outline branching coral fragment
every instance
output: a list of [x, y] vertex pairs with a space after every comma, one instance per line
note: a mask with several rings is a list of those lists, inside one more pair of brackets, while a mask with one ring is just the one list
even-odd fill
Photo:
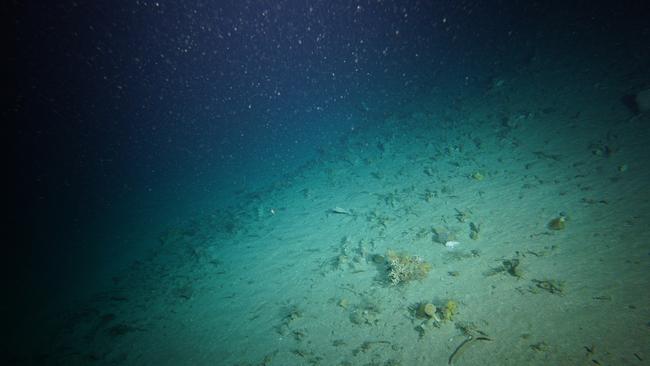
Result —
[[389, 250], [386, 255], [386, 259], [388, 270], [388, 278], [393, 285], [404, 283], [417, 279], [423, 279], [427, 275], [431, 268], [431, 265], [418, 256], [413, 256], [403, 253], [398, 254], [395, 251]]

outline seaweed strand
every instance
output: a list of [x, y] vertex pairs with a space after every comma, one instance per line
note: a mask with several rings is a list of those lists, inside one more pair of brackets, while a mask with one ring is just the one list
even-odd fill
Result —
[[462, 342], [461, 342], [450, 356], [448, 362], [449, 365], [451, 365], [455, 356], [459, 355], [466, 345], [473, 342], [474, 341], [480, 340], [491, 341], [492, 339], [488, 337], [483, 336], [475, 337], [471, 335], [470, 335]]

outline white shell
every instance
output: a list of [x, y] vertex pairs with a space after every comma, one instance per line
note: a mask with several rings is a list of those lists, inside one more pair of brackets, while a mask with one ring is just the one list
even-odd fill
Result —
[[453, 248], [461, 243], [457, 241], [447, 241], [444, 245], [448, 248]]

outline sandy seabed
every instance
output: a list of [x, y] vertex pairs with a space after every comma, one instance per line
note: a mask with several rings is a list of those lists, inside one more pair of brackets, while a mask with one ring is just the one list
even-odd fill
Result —
[[[650, 115], [635, 115], [620, 102], [631, 82], [622, 77], [628, 70], [608, 70], [607, 80], [598, 66], [586, 67], [568, 56], [564, 59], [538, 60], [511, 74], [495, 75], [495, 81], [481, 92], [458, 96], [453, 104], [443, 90], [435, 89], [393, 111], [368, 110], [367, 122], [293, 174], [264, 189], [239, 194], [238, 204], [197, 217], [162, 233], [160, 246], [115, 278], [112, 287], [98, 290], [90, 301], [58, 318], [47, 334], [40, 360], [54, 364], [224, 365], [443, 365], [466, 339], [475, 338], [460, 348], [451, 361], [454, 365], [650, 365], [650, 216]], [[391, 284], [386, 254], [391, 250], [429, 263], [432, 269], [422, 278]], [[418, 313], [419, 304], [435, 304], [440, 322]], [[459, 305], [452, 318], [442, 318], [442, 311], [449, 300]], [[554, 231], [548, 223], [563, 216], [563, 229]], [[445, 246], [444, 241], [459, 241], [453, 249]]]

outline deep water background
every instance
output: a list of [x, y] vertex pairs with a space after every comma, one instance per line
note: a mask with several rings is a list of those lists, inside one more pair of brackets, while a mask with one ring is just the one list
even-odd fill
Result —
[[16, 295], [9, 304], [37, 309], [43, 304], [77, 300], [157, 243], [157, 236], [167, 225], [228, 203], [235, 191], [247, 191], [288, 178], [299, 167], [318, 157], [319, 148], [335, 147], [339, 137], [401, 105], [416, 101], [434, 88], [444, 90], [450, 106], [460, 95], [487, 87], [499, 73], [534, 61], [537, 51], [551, 45], [558, 52], [590, 52], [593, 57], [617, 60], [648, 55], [647, 9], [642, 1], [598, 7], [589, 2], [556, 2], [284, 1], [157, 2], [153, 1], [64, 1], [13, 3], [15, 34], [15, 99], [9, 114], [16, 122], [14, 133], [15, 225], [19, 238], [10, 248], [9, 280]]

